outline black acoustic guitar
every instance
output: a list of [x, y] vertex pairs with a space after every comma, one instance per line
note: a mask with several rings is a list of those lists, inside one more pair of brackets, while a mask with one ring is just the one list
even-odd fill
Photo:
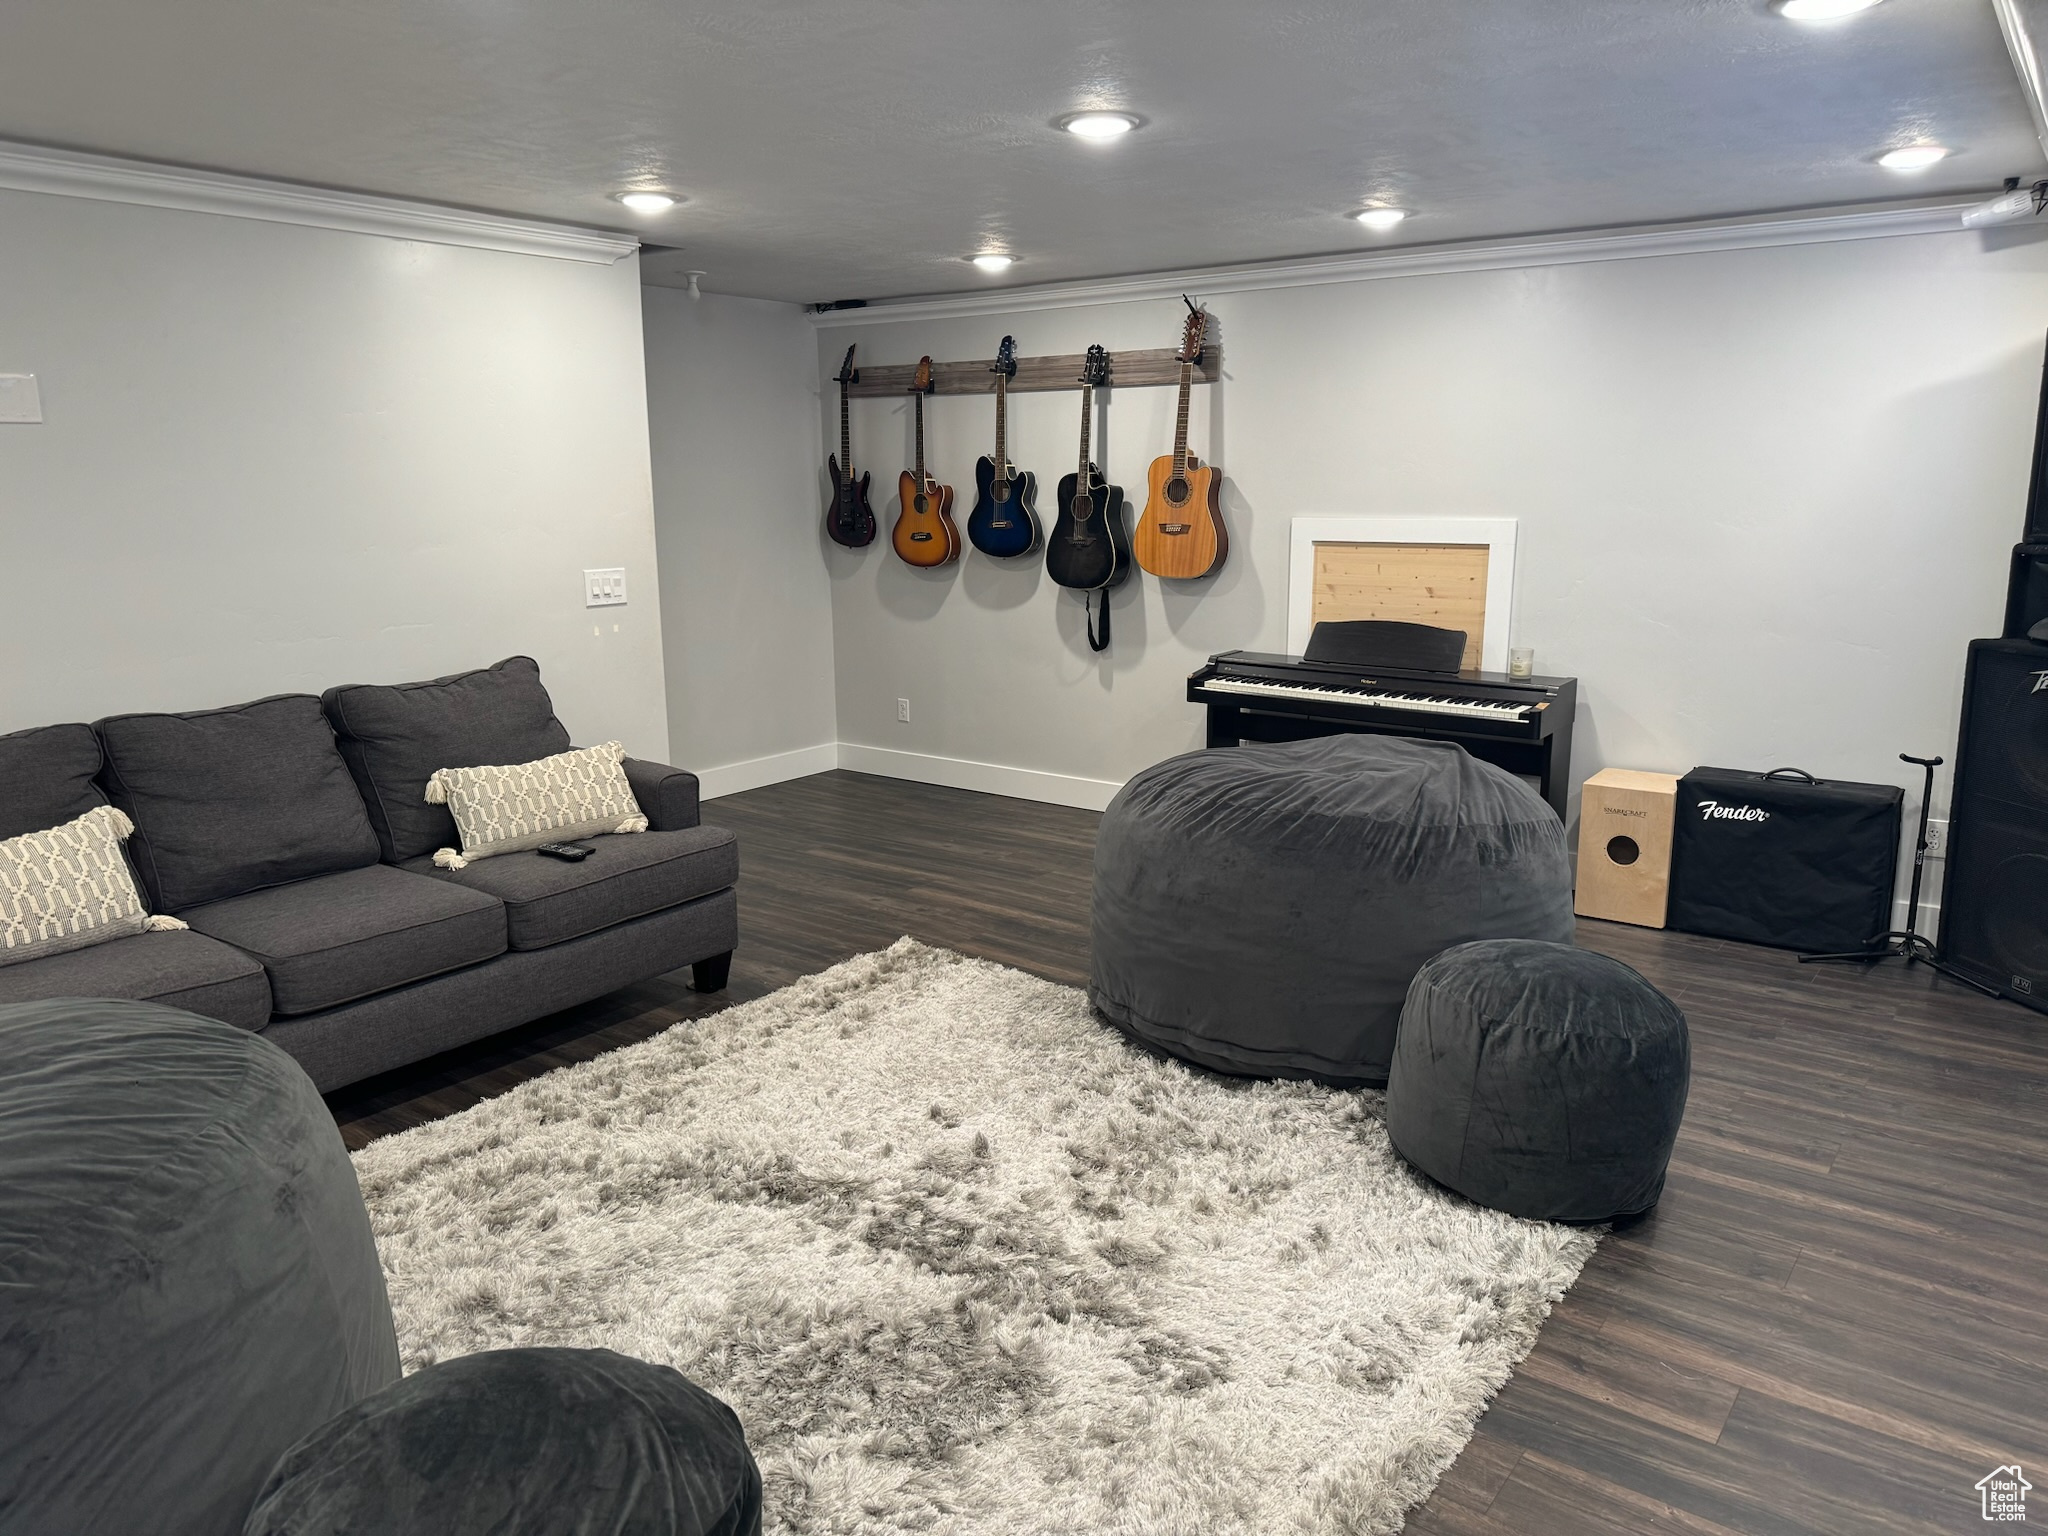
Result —
[[1088, 636], [1091, 649], [1100, 652], [1110, 643], [1109, 591], [1124, 582], [1132, 567], [1130, 537], [1125, 520], [1124, 493], [1120, 487], [1109, 484], [1091, 460], [1093, 392], [1107, 377], [1107, 354], [1101, 345], [1088, 348], [1081, 377], [1082, 399], [1078, 471], [1062, 477], [1057, 490], [1058, 518], [1046, 542], [1047, 573], [1056, 584], [1100, 596], [1099, 604], [1089, 598]]
[[849, 346], [837, 377], [840, 389], [841, 445], [839, 456], [828, 457], [828, 471], [834, 490], [826, 511], [826, 532], [833, 541], [845, 547], [860, 548], [872, 543], [877, 534], [877, 522], [869, 500], [870, 474], [863, 472], [855, 479], [850, 449], [849, 385], [859, 377], [853, 365], [856, 346]]
[[1032, 472], [1018, 470], [1006, 457], [1006, 387], [1016, 371], [1013, 337], [1005, 335], [992, 370], [996, 375], [996, 434], [994, 455], [979, 458], [975, 468], [977, 496], [969, 517], [968, 538], [979, 551], [998, 558], [1012, 558], [1030, 553], [1040, 542], [1040, 528], [1033, 505], [1037, 484]]

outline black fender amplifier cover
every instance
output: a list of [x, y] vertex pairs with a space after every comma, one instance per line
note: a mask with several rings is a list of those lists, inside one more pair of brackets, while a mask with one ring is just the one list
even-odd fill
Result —
[[1678, 782], [1667, 925], [1683, 931], [1811, 952], [1856, 951], [1890, 929], [1904, 793], [1897, 786], [1818, 780], [1791, 768], [1762, 773], [1703, 767]]

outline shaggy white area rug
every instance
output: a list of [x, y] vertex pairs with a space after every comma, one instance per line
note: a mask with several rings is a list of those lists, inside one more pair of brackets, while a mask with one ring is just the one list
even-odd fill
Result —
[[452, 1118], [376, 1142], [356, 1156], [409, 1368], [479, 1349], [526, 1344], [601, 1346], [675, 1366], [734, 1406], [764, 1472], [771, 1531], [795, 1533], [1390, 1533], [1431, 1489], [1595, 1247], [1594, 1234], [1478, 1210], [1415, 1176], [1389, 1147], [1376, 1094], [1226, 1079], [1144, 1054], [1093, 1017], [1082, 992], [905, 940], [760, 999], [531, 1083]]

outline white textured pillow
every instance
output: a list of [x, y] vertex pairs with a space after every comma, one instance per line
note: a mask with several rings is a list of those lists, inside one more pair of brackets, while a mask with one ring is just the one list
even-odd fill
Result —
[[64, 825], [0, 841], [0, 966], [19, 963], [152, 930], [182, 930], [188, 925], [168, 916], [147, 916], [119, 844], [135, 831], [128, 817], [116, 807], [101, 806]]
[[428, 780], [424, 797], [429, 803], [446, 804], [457, 825], [463, 848], [436, 850], [435, 866], [459, 870], [475, 859], [537, 847], [544, 843], [600, 834], [644, 832], [649, 828], [622, 769], [623, 747], [616, 741], [515, 765], [439, 769]]

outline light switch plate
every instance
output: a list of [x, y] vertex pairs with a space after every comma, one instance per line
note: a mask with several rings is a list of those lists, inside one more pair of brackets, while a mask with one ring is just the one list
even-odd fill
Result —
[[0, 374], [0, 422], [33, 424], [43, 422], [43, 417], [37, 380], [34, 374]]
[[626, 574], [623, 568], [586, 569], [584, 573], [586, 589], [586, 607], [621, 605], [627, 603]]

